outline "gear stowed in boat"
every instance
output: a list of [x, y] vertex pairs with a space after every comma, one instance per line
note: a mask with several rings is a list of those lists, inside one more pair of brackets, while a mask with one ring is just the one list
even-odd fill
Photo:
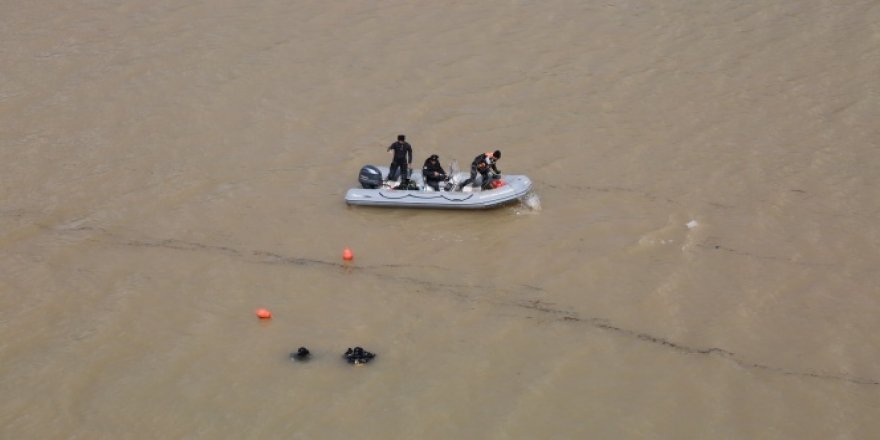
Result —
[[532, 183], [528, 176], [506, 174], [502, 177], [498, 175], [492, 176], [489, 183], [481, 182], [481, 185], [469, 185], [460, 189], [459, 185], [469, 177], [468, 173], [458, 171], [454, 161], [450, 168], [449, 178], [440, 184], [440, 191], [435, 190], [425, 183], [420, 170], [413, 170], [408, 180], [388, 181], [383, 176], [388, 176], [389, 168], [367, 165], [361, 168], [358, 179], [362, 188], [350, 188], [344, 198], [349, 205], [358, 205], [386, 207], [457, 209], [484, 209], [497, 207], [517, 201], [531, 191]]

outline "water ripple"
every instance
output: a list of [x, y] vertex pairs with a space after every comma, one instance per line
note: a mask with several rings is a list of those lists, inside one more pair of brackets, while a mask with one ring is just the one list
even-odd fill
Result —
[[[482, 290], [489, 287], [497, 292], [507, 290], [513, 293], [531, 293], [543, 291], [540, 287], [520, 285], [510, 289], [501, 289], [497, 286], [478, 286], [470, 284], [440, 283], [411, 276], [391, 275], [379, 273], [376, 269], [410, 267], [405, 265], [367, 266], [351, 266], [347, 264], [306, 258], [287, 256], [272, 252], [259, 250], [245, 251], [226, 246], [205, 244], [174, 239], [161, 239], [157, 240], [131, 240], [111, 241], [112, 244], [134, 247], [145, 247], [181, 251], [213, 253], [264, 264], [288, 265], [302, 267], [344, 268], [396, 282], [418, 285], [431, 292], [445, 291], [463, 299], [474, 301], [486, 301], [461, 292], [464, 290]], [[524, 301], [501, 301], [499, 305], [515, 307], [539, 313], [544, 317], [572, 324], [581, 324], [620, 336], [647, 343], [685, 354], [711, 356], [723, 358], [745, 368], [764, 371], [786, 376], [792, 376], [844, 382], [860, 385], [880, 385], [877, 379], [853, 376], [845, 373], [831, 373], [789, 369], [751, 360], [720, 347], [704, 347], [687, 345], [659, 336], [622, 327], [601, 318], [581, 316], [577, 313], [560, 308], [541, 300], [528, 300]], [[89, 230], [92, 228], [85, 227], [78, 229]]]

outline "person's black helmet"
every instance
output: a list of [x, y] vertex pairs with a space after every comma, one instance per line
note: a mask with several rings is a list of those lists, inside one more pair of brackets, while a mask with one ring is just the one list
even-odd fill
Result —
[[401, 134], [397, 136], [397, 140], [400, 141], [404, 141], [405, 139], [405, 135]]
[[432, 160], [438, 160], [439, 158], [439, 156], [435, 154], [433, 154], [427, 159]]
[[500, 150], [495, 150], [493, 154], [493, 156], [495, 159], [499, 159], [501, 158], [501, 154]]

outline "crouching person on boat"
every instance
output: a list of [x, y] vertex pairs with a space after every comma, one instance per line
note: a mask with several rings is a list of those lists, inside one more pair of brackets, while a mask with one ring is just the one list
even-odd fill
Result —
[[431, 187], [436, 191], [440, 190], [439, 184], [447, 179], [447, 174], [440, 164], [438, 155], [432, 154], [425, 162], [422, 168], [422, 175], [426, 185]]
[[483, 189], [488, 189], [490, 184], [489, 172], [490, 170], [497, 174], [500, 174], [496, 164], [501, 157], [500, 149], [493, 152], [489, 152], [476, 156], [471, 165], [470, 177], [461, 184], [460, 189], [471, 183], [476, 183], [476, 177], [478, 172], [482, 178], [482, 185]]

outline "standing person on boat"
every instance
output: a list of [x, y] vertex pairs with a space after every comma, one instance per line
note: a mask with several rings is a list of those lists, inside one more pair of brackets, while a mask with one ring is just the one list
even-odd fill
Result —
[[398, 172], [402, 172], [402, 181], [408, 180], [409, 176], [409, 167], [412, 161], [412, 148], [410, 144], [405, 141], [405, 135], [401, 134], [397, 136], [397, 141], [390, 145], [386, 150], [392, 153], [393, 158], [389, 170], [388, 180], [397, 180]]
[[431, 187], [436, 191], [440, 191], [439, 182], [446, 180], [447, 174], [440, 164], [438, 155], [432, 154], [425, 162], [422, 169], [422, 175], [426, 185]]
[[500, 172], [497, 168], [496, 163], [501, 157], [500, 149], [493, 152], [489, 152], [478, 155], [473, 161], [471, 165], [471, 170], [470, 177], [461, 184], [459, 188], [463, 188], [470, 183], [474, 183], [478, 172], [482, 177], [482, 186], [485, 188], [489, 183], [489, 177], [488, 173], [491, 169], [495, 174], [500, 174]]

